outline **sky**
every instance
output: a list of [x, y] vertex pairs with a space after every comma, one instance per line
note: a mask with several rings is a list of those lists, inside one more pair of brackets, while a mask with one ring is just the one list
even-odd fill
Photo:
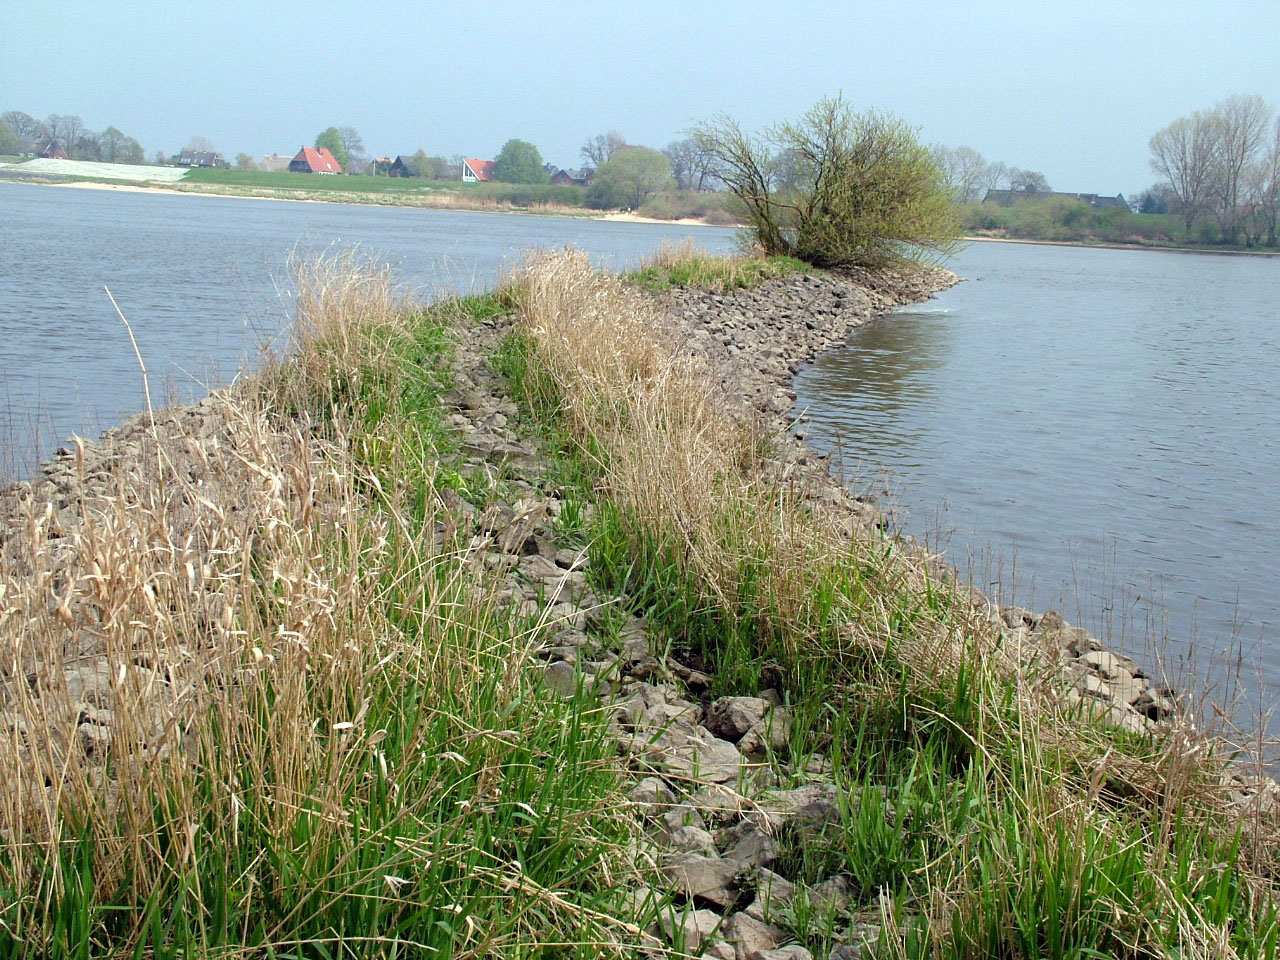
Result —
[[93, 131], [112, 125], [140, 141], [148, 154], [177, 152], [194, 136], [204, 137], [225, 155], [294, 154], [328, 126], [354, 126], [372, 157], [414, 152], [492, 158], [511, 137], [530, 141], [556, 166], [577, 167], [585, 140], [614, 129], [632, 143], [661, 148], [699, 121], [724, 112], [750, 130], [797, 117], [823, 96], [842, 94], [853, 106], [891, 112], [917, 128], [923, 142], [970, 146], [991, 160], [1042, 172], [1055, 190], [1129, 195], [1153, 183], [1147, 141], [1161, 126], [1233, 94], [1256, 94], [1280, 108], [1280, 0], [1107, 0], [920, 0], [800, 2], [634, 0], [630, 3], [486, 0], [479, 2], [312, 0], [299, 4], [254, 0], [103, 0], [43, 3], [0, 0], [0, 110], [78, 115]]

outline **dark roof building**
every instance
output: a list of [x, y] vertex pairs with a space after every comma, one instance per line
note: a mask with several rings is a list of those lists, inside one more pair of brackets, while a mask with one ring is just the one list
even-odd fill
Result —
[[983, 199], [984, 203], [990, 202], [1007, 208], [1015, 203], [1031, 200], [1040, 200], [1052, 198], [1066, 198], [1080, 200], [1095, 208], [1116, 208], [1129, 210], [1129, 205], [1121, 193], [1113, 197], [1089, 193], [1045, 192], [1036, 192], [989, 189]]
[[402, 177], [406, 178], [419, 176], [414, 166], [414, 160], [413, 156], [398, 155], [393, 162], [390, 163], [388, 170], [388, 175], [392, 177]]
[[559, 169], [550, 177], [550, 184], [555, 185], [590, 186], [594, 180], [595, 172], [593, 168], [585, 168], [581, 170]]
[[231, 165], [218, 153], [211, 151], [204, 151], [182, 150], [175, 163], [179, 166], [205, 168], [227, 168]]
[[289, 164], [289, 171], [299, 173], [336, 174], [342, 173], [342, 168], [332, 154], [327, 148], [304, 146]]

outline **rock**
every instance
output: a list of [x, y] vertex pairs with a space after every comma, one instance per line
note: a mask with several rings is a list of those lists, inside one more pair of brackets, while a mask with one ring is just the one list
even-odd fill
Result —
[[763, 719], [770, 708], [769, 701], [756, 697], [722, 697], [714, 702], [708, 710], [705, 725], [716, 736], [736, 744], [753, 726]]
[[109, 728], [86, 722], [78, 725], [77, 730], [81, 745], [85, 752], [91, 756], [100, 757], [105, 755], [110, 745], [112, 734]]
[[717, 856], [716, 845], [713, 837], [707, 830], [693, 826], [681, 827], [670, 833], [667, 839], [667, 846], [676, 851], [694, 853], [709, 857]]
[[686, 827], [695, 827], [705, 831], [706, 825], [698, 809], [686, 802], [672, 807], [662, 814], [662, 837], [667, 840], [679, 830]]
[[785, 755], [789, 746], [791, 731], [791, 720], [789, 711], [781, 707], [774, 707], [765, 717], [753, 724], [738, 743], [739, 751], [746, 757], [753, 760], [761, 760], [770, 754]]
[[1085, 653], [1079, 657], [1079, 661], [1086, 666], [1094, 670], [1106, 679], [1112, 679], [1124, 676], [1132, 677], [1137, 668], [1136, 664], [1127, 657], [1122, 657], [1104, 650], [1096, 650]]
[[725, 940], [713, 940], [706, 948], [702, 955], [705, 958], [712, 958], [712, 960], [736, 960], [737, 954], [736, 950], [733, 944]]
[[723, 921], [721, 915], [711, 910], [700, 909], [686, 912], [663, 911], [659, 918], [660, 927], [671, 943], [689, 953], [694, 953], [708, 939], [718, 931]]
[[850, 883], [843, 877], [838, 876], [829, 879], [819, 884], [806, 888], [809, 901], [812, 905], [825, 909], [840, 911], [846, 909], [852, 900], [853, 889]]
[[731, 906], [737, 898], [736, 881], [738, 866], [734, 861], [694, 854], [680, 854], [663, 867], [662, 872], [676, 892], [689, 899], [708, 902], [722, 909]]
[[664, 808], [674, 803], [675, 796], [665, 782], [656, 777], [648, 777], [641, 780], [629, 793], [629, 799], [634, 803], [646, 805], [653, 807]]
[[667, 750], [664, 757], [665, 765], [676, 774], [711, 783], [723, 783], [737, 780], [740, 772], [741, 756], [733, 744], [715, 737], [703, 727], [698, 725], [685, 743]]
[[544, 670], [544, 683], [552, 691], [562, 697], [571, 697], [575, 695], [578, 689], [580, 675], [573, 665], [563, 660], [551, 664]]
[[793, 945], [770, 950], [758, 951], [749, 955], [745, 960], [813, 960], [812, 953], [805, 948], [797, 945]]
[[734, 944], [737, 958], [745, 959], [761, 951], [774, 949], [787, 938], [785, 932], [779, 928], [766, 923], [744, 912], [738, 912], [729, 917], [725, 922], [721, 934]]
[[792, 790], [772, 793], [761, 799], [760, 805], [773, 823], [778, 824], [794, 821], [806, 824], [824, 825], [839, 819], [838, 790], [832, 783], [811, 783]]
[[753, 824], [739, 836], [724, 856], [741, 864], [743, 868], [770, 866], [778, 857], [778, 844], [776, 839]]

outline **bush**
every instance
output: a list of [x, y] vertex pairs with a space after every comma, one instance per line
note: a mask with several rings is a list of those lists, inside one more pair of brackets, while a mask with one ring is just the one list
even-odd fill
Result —
[[769, 254], [793, 256], [819, 266], [883, 267], [898, 261], [920, 259], [925, 252], [950, 253], [959, 245], [960, 229], [944, 174], [930, 150], [918, 142], [914, 130], [895, 118], [873, 112], [856, 113], [839, 97], [820, 100], [800, 121], [771, 127], [760, 138], [744, 133], [735, 121], [723, 116], [695, 127], [691, 134], [701, 150], [713, 158], [760, 246]]

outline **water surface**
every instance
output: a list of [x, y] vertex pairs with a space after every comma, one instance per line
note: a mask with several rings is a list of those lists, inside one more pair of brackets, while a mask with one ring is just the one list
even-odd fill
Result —
[[229, 379], [265, 343], [274, 343], [292, 315], [287, 264], [290, 254], [310, 255], [352, 246], [394, 265], [397, 278], [425, 299], [443, 290], [466, 293], [488, 288], [530, 249], [576, 245], [604, 267], [624, 269], [666, 241], [692, 236], [701, 247], [720, 252], [733, 246], [733, 231], [713, 228], [367, 206], [57, 188], [0, 182], [0, 223], [4, 224], [6, 246], [0, 266], [0, 477], [24, 475], [73, 432], [88, 437], [145, 408], [142, 378], [128, 333], [103, 290], [108, 286], [134, 331], [156, 400], [188, 400]]
[[1193, 639], [1200, 654], [1216, 649], [1263, 662], [1271, 690], [1280, 691], [1280, 653], [1274, 646], [1280, 619], [1280, 311], [1280, 259], [976, 243], [952, 265], [967, 280], [923, 305], [906, 308], [854, 332], [848, 343], [801, 372], [796, 387], [814, 444], [839, 450], [854, 482], [890, 496], [902, 529], [939, 545], [980, 584], [1031, 607], [1052, 607], [1145, 657], [1148, 638], [1164, 642], [1173, 659], [1185, 656]]

